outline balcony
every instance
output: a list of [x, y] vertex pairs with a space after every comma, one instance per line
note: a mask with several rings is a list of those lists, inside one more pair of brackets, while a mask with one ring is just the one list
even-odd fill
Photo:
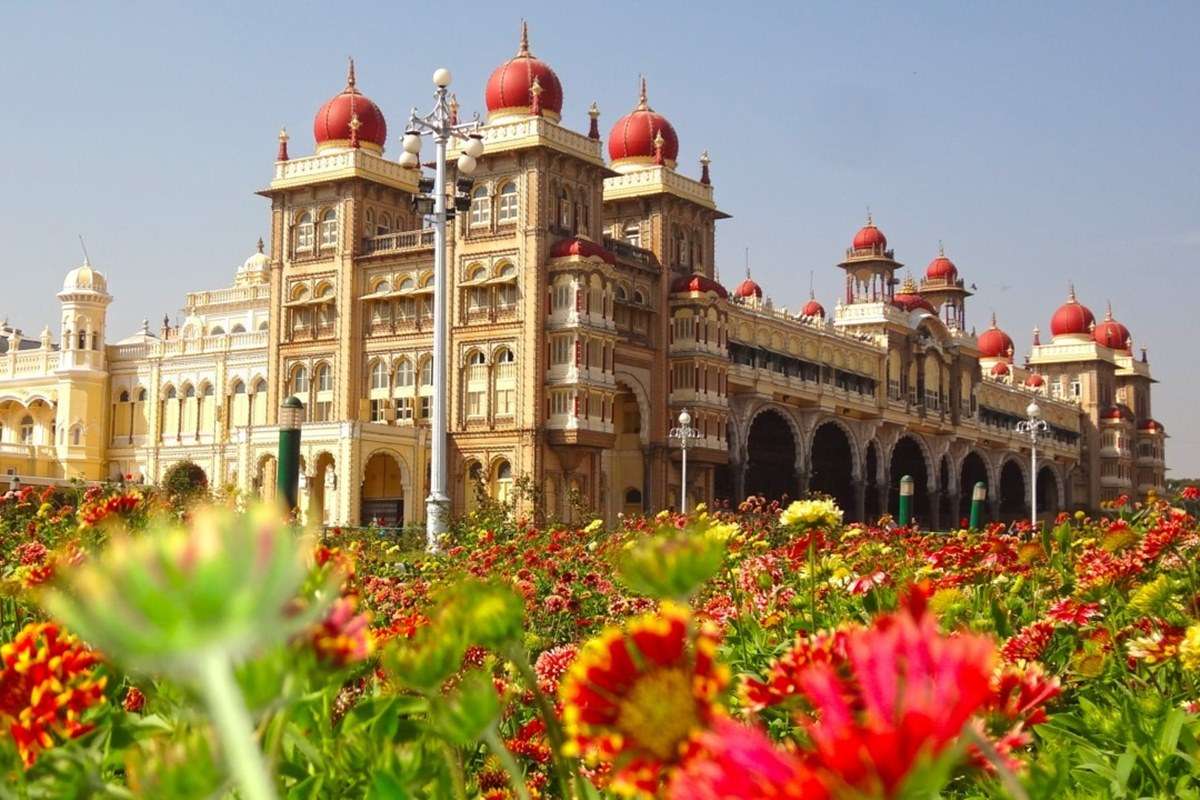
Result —
[[362, 254], [367, 255], [373, 255], [396, 254], [431, 249], [434, 245], [435, 231], [432, 227], [413, 230], [396, 232], [369, 237], [365, 237], [362, 241]]
[[653, 252], [649, 250], [606, 235], [603, 240], [604, 247], [618, 257], [619, 260], [634, 264], [652, 270], [657, 270], [657, 262]]

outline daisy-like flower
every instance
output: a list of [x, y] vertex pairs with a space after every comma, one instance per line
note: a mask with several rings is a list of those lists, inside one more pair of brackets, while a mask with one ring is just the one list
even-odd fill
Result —
[[1178, 649], [1180, 660], [1185, 670], [1189, 672], [1200, 672], [1200, 624], [1194, 624], [1188, 628], [1181, 641]]
[[1001, 649], [1001, 654], [1005, 661], [1012, 663], [1020, 661], [1034, 661], [1039, 659], [1053, 637], [1055, 630], [1054, 622], [1047, 620], [1038, 620], [1021, 629], [1004, 643]]
[[568, 643], [544, 651], [537, 657], [534, 668], [540, 690], [544, 693], [552, 696], [556, 694], [559, 685], [562, 678], [579, 652], [578, 644]]
[[55, 623], [32, 623], [22, 628], [13, 641], [0, 646], [0, 719], [5, 720], [26, 768], [33, 765], [41, 751], [54, 746], [57, 741], [79, 737], [91, 731], [94, 726], [81, 720], [88, 709], [103, 702], [106, 677], [95, 677], [93, 669], [100, 660], [98, 655], [83, 644], [74, 635], [63, 633]]
[[1132, 638], [1126, 643], [1126, 652], [1130, 658], [1151, 665], [1159, 664], [1175, 657], [1181, 650], [1181, 637], [1158, 630], [1154, 630], [1149, 634]]
[[805, 670], [814, 663], [828, 663], [839, 669], [846, 661], [846, 642], [849, 628], [831, 632], [820, 632], [811, 636], [802, 632], [797, 634], [793, 646], [785, 653], [771, 663], [765, 682], [748, 676], [742, 683], [739, 693], [746, 707], [753, 711], [760, 711], [767, 707], [777, 705], [801, 694], [800, 679]]
[[780, 515], [779, 522], [782, 526], [805, 530], [812, 528], [834, 529], [842, 523], [843, 512], [831, 498], [822, 500], [805, 500], [792, 502]]
[[669, 771], [683, 759], [693, 735], [707, 727], [720, 710], [716, 699], [729, 681], [729, 669], [713, 661], [718, 638], [713, 628], [703, 626], [693, 634], [691, 616], [685, 607], [664, 601], [658, 611], [631, 620], [623, 630], [612, 628], [586, 643], [559, 687], [568, 739], [566, 754], [583, 756], [588, 763], [608, 762], [613, 765], [610, 788], [627, 796], [653, 796], [660, 788]]
[[827, 789], [799, 758], [773, 744], [769, 738], [756, 728], [750, 728], [727, 719], [721, 719], [696, 738], [695, 751], [671, 780], [668, 796], [673, 800], [728, 800], [732, 798], [750, 800], [822, 800], [829, 796]]
[[1049, 608], [1047, 612], [1047, 617], [1052, 620], [1061, 624], [1082, 627], [1101, 615], [1101, 608], [1098, 602], [1081, 602], [1073, 598], [1068, 597], [1059, 601]]
[[334, 602], [324, 620], [314, 626], [311, 636], [313, 646], [321, 658], [340, 667], [366, 660], [374, 650], [374, 639], [369, 627], [369, 615], [356, 612], [357, 600], [352, 596], [340, 598]]

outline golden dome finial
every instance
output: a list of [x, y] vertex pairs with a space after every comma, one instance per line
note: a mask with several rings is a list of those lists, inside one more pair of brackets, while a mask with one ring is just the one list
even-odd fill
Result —
[[1105, 321], [1113, 321], [1113, 316], [1111, 300], [1108, 300], [1107, 303]]
[[866, 208], [867, 213], [866, 226], [869, 227], [874, 227], [873, 217], [869, 204]]
[[991, 313], [991, 328], [994, 329], [998, 328], [996, 313], [994, 310]]
[[353, 57], [348, 57], [347, 89], [352, 90], [356, 88], [356, 81], [355, 66]]
[[938, 257], [944, 257], [944, 248], [943, 241], [939, 239], [938, 244]]
[[1069, 288], [1068, 303], [1077, 303], [1076, 293], [1073, 281], [1069, 283]]
[[264, 252], [264, 242], [261, 236], [257, 239], [257, 252], [261, 254]]
[[597, 102], [593, 101], [589, 107], [588, 112], [590, 118], [594, 119], [598, 118], [600, 114], [600, 110], [598, 106]]
[[521, 34], [519, 48], [517, 53], [518, 57], [523, 56], [529, 56], [530, 54], [527, 20], [522, 19], [521, 28]]
[[639, 100], [637, 108], [639, 110], [645, 110], [649, 108], [648, 103], [647, 82], [645, 77], [643, 74], [640, 78], [640, 89]]

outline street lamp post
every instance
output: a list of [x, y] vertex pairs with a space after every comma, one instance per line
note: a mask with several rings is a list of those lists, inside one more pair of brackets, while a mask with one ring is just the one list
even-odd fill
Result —
[[1041, 409], [1034, 399], [1029, 404], [1026, 409], [1028, 419], [1019, 421], [1016, 426], [1017, 433], [1028, 435], [1031, 447], [1031, 464], [1030, 489], [1031, 523], [1035, 530], [1037, 529], [1037, 445], [1039, 439], [1048, 429], [1048, 423], [1041, 418]]
[[701, 436], [700, 431], [691, 425], [692, 417], [685, 407], [678, 416], [678, 426], [670, 429], [668, 433], [669, 437], [680, 441], [681, 453], [681, 512], [686, 514], [688, 510], [687, 503], [687, 455], [689, 447]]
[[421, 135], [430, 135], [435, 143], [434, 209], [431, 217], [435, 228], [434, 249], [434, 269], [432, 377], [434, 392], [432, 400], [430, 489], [426, 502], [427, 547], [431, 550], [436, 549], [438, 537], [447, 530], [449, 499], [446, 486], [447, 466], [447, 405], [449, 388], [447, 378], [447, 297], [446, 234], [448, 218], [446, 204], [446, 164], [447, 144], [453, 136], [467, 139], [456, 165], [459, 174], [470, 175], [476, 168], [476, 160], [484, 152], [481, 137], [468, 135], [479, 127], [478, 120], [458, 125], [450, 107], [447, 90], [451, 82], [450, 70], [439, 68], [432, 76], [436, 87], [434, 108], [427, 115], [420, 115], [414, 107], [403, 140], [404, 151], [399, 160], [401, 167], [420, 169]]
[[289, 396], [282, 404], [279, 411], [279, 441], [277, 463], [277, 494], [284, 507], [289, 513], [295, 511], [298, 505], [299, 466], [301, 431], [304, 415], [304, 407], [302, 402], [297, 396]]

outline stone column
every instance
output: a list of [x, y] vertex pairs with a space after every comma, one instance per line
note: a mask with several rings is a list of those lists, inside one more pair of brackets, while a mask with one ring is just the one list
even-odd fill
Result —
[[878, 506], [880, 515], [890, 514], [889, 500], [890, 496], [890, 475], [885, 474], [882, 481], [876, 488], [878, 493]]
[[730, 462], [729, 467], [731, 473], [733, 489], [732, 505], [736, 508], [746, 497], [746, 489], [745, 487], [747, 466], [742, 462]]
[[866, 496], [867, 486], [864, 480], [859, 479], [852, 482], [854, 500], [853, 519], [856, 521], [864, 521], [866, 517]]
[[950, 519], [942, 521], [947, 527], [952, 529], [958, 527], [961, 516], [961, 494], [956, 490], [948, 493], [948, 498], [950, 509]]
[[927, 529], [934, 530], [940, 530], [942, 526], [941, 515], [941, 509], [943, 493], [940, 489], [927, 492], [930, 511], [928, 520], [923, 521]]
[[794, 499], [799, 499], [804, 497], [808, 494], [810, 486], [811, 474], [808, 470], [797, 469], [795, 473], [797, 492]]

